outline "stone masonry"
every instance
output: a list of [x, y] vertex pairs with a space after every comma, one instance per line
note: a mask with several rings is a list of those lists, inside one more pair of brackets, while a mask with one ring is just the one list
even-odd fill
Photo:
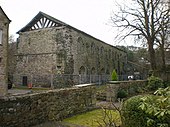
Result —
[[7, 71], [7, 60], [8, 54], [7, 56], [8, 52], [7, 54], [8, 44], [8, 31], [10, 20], [4, 12], [0, 6], [0, 96], [2, 96], [6, 95], [7, 91], [7, 84], [8, 80]]
[[97, 89], [93, 86], [87, 86], [89, 87], [73, 88], [68, 89], [52, 90], [46, 91], [38, 93], [27, 94], [23, 95], [8, 96], [1, 98], [0, 99], [0, 127], [28, 127], [49, 121], [59, 121], [66, 117], [87, 111], [93, 108], [95, 108], [96, 102], [95, 96], [96, 90]]
[[115, 68], [117, 72], [120, 75], [125, 73], [125, 69], [126, 59], [127, 56], [125, 52], [117, 48], [91, 36], [84, 32], [77, 29], [54, 18], [40, 11], [31, 21], [31, 22], [24, 27], [19, 31], [18, 30], [19, 37], [17, 53], [16, 58], [17, 56], [17, 63], [16, 67], [14, 80], [15, 84], [23, 84], [25, 77], [26, 84], [33, 82], [31, 78], [37, 76], [37, 80], [39, 79], [44, 80], [42, 84], [50, 84], [50, 76], [47, 77], [46, 75], [54, 74], [55, 75], [59, 74], [80, 75], [110, 75]]

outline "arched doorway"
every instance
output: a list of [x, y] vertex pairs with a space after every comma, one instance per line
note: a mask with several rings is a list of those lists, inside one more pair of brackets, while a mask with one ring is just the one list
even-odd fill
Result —
[[85, 75], [85, 67], [83, 66], [81, 66], [79, 70], [79, 74], [84, 75]]
[[82, 84], [86, 83], [86, 70], [84, 66], [81, 66], [79, 70], [79, 83]]
[[91, 84], [92, 83], [96, 82], [96, 71], [94, 67], [92, 67], [91, 71], [90, 80]]

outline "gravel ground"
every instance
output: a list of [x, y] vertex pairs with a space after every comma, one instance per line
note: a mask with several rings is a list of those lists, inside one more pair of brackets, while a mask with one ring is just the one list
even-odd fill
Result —
[[25, 90], [13, 89], [9, 89], [8, 92], [10, 95], [20, 95], [27, 94], [33, 92], [30, 90]]

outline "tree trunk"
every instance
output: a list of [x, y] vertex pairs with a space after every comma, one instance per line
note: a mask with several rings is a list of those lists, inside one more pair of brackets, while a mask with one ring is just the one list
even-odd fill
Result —
[[151, 68], [152, 70], [156, 70], [156, 64], [155, 55], [155, 51], [153, 47], [152, 43], [149, 42], [148, 44], [149, 46], [149, 50], [150, 62]]
[[161, 46], [160, 49], [161, 53], [162, 65], [162, 70], [165, 71], [166, 69], [165, 60], [165, 56], [164, 47]]

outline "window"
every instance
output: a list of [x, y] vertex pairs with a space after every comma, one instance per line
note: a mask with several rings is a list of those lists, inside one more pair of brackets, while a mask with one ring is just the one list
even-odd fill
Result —
[[95, 50], [95, 45], [93, 41], [91, 44], [91, 53], [94, 54]]
[[2, 29], [0, 29], [0, 45], [2, 45]]
[[78, 49], [77, 47], [78, 52], [82, 52], [84, 48], [84, 45], [83, 40], [80, 36], [77, 41], [78, 41]]
[[103, 45], [100, 49], [100, 54], [103, 55], [104, 49]]
[[0, 56], [0, 64], [2, 62], [2, 58]]
[[85, 67], [83, 66], [81, 66], [79, 70], [79, 74], [80, 74], [84, 75], [85, 73]]

